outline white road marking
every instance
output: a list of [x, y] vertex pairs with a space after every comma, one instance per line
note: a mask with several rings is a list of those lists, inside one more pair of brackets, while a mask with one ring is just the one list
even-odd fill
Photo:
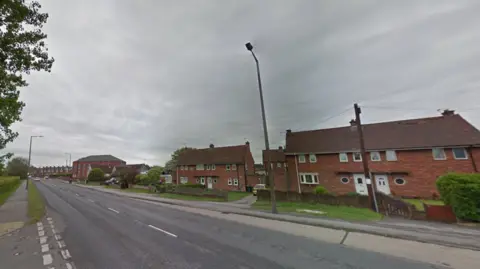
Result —
[[55, 234], [54, 236], [57, 241], [61, 240], [62, 239], [60, 235], [59, 234]]
[[48, 252], [49, 250], [49, 245], [48, 244], [45, 244], [41, 245], [41, 251], [44, 252]]
[[66, 246], [66, 245], [63, 241], [59, 241], [57, 242], [60, 249], [61, 248], [65, 248]]
[[152, 225], [148, 225], [148, 227], [149, 227], [156, 230], [164, 233], [173, 237], [177, 237], [177, 235], [171, 233], [157, 227]]
[[47, 240], [47, 236], [44, 236], [40, 237], [40, 244], [45, 244]]
[[38, 235], [41, 237], [45, 235], [45, 232], [43, 231], [38, 231]]
[[71, 258], [70, 254], [68, 250], [61, 250], [61, 254], [66, 261], [68, 259]]
[[39, 227], [43, 226], [43, 223], [39, 222], [37, 222], [37, 226]]
[[38, 227], [38, 231], [43, 231], [44, 229], [44, 227], [42, 226], [38, 226], [37, 229]]
[[79, 194], [77, 193], [74, 195], [79, 196]]
[[96, 202], [94, 200], [90, 199], [87, 200], [93, 203]]
[[73, 269], [73, 267], [70, 263], [66, 263], [66, 265], [67, 269]]
[[54, 234], [58, 234], [58, 231], [55, 231], [57, 230], [52, 228], [52, 233]]
[[50, 221], [54, 220], [50, 217], [47, 217], [48, 222], [49, 221]]
[[107, 209], [111, 211], [112, 211], [118, 214], [119, 212], [120, 214], [120, 212], [114, 209], [110, 208]]
[[47, 255], [43, 255], [43, 265], [47, 265], [51, 264], [53, 260], [51, 254], [45, 254]]

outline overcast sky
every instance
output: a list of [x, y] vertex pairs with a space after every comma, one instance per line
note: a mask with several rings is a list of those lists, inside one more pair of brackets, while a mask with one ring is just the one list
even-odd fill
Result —
[[261, 65], [267, 119], [272, 147], [284, 145], [285, 129], [304, 130], [346, 125], [353, 115], [353, 103], [358, 102], [363, 108], [364, 123], [439, 115], [438, 109], [455, 109], [478, 128], [480, 124], [480, 0], [389, 1], [257, 0], [146, 0], [142, 1], [120, 0], [41, 0], [43, 10], [51, 15], [44, 29], [48, 36], [49, 52], [56, 60], [51, 73], [35, 73], [27, 77], [30, 86], [21, 90], [21, 99], [26, 102], [22, 121], [13, 127], [21, 135], [6, 148], [17, 155], [27, 156], [30, 135], [44, 135], [33, 142], [32, 165], [65, 165], [66, 152], [72, 153], [72, 161], [91, 154], [111, 154], [132, 163], [164, 164], [174, 149], [184, 146], [201, 147], [242, 144], [249, 140], [257, 162], [264, 144], [258, 91], [254, 61], [244, 46], [245, 42], [252, 42]]

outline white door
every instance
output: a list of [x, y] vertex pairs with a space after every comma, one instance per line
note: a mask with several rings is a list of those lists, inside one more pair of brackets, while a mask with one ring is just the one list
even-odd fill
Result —
[[388, 195], [389, 194], [391, 193], [390, 190], [389, 186], [388, 179], [387, 175], [375, 175], [375, 179], [377, 190], [378, 191]]
[[212, 178], [210, 177], [207, 178], [207, 182], [208, 184], [207, 185], [208, 189], [212, 189], [213, 187], [213, 185]]
[[356, 192], [362, 195], [368, 195], [367, 187], [365, 177], [363, 174], [355, 174], [353, 175], [355, 184]]

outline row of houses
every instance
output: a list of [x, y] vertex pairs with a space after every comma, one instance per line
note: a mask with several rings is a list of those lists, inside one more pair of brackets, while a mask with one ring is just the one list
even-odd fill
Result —
[[[365, 139], [365, 146], [372, 180], [377, 190], [389, 194], [408, 197], [431, 197], [437, 195], [435, 182], [439, 176], [449, 172], [457, 172], [472, 173], [477, 172], [480, 164], [480, 131], [459, 115], [450, 110], [445, 110], [441, 116], [362, 125]], [[264, 170], [269, 155], [276, 189], [284, 191], [311, 192], [318, 184], [326, 187], [330, 192], [338, 194], [357, 193], [367, 196], [367, 185], [362, 164], [362, 158], [357, 128], [355, 122], [351, 121], [349, 126], [334, 128], [294, 132], [290, 130], [286, 130], [285, 147], [263, 152]], [[175, 176], [176, 184], [195, 183], [205, 184], [209, 188], [229, 190], [245, 190], [246, 186], [252, 186], [259, 183], [259, 167], [255, 166], [249, 143], [241, 145], [224, 147], [216, 147], [212, 144], [209, 148], [188, 150], [179, 155]]]
[[36, 167], [32, 172], [30, 169], [30, 172], [37, 176], [47, 176], [59, 174], [68, 174], [72, 172], [72, 167], [66, 166], [46, 166], [42, 167]]
[[73, 162], [72, 173], [72, 178], [77, 179], [86, 179], [91, 170], [97, 168], [103, 171], [106, 177], [110, 177], [119, 174], [123, 175], [128, 174], [133, 178], [138, 174], [146, 174], [150, 167], [145, 164], [128, 164], [123, 160], [111, 155], [92, 155], [85, 157], [81, 158]]

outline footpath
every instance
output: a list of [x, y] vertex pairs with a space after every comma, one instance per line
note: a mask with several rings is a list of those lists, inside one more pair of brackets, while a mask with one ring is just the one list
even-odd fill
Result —
[[346, 231], [347, 233], [354, 232], [407, 240], [433, 244], [450, 247], [480, 251], [480, 229], [470, 228], [466, 228], [454, 225], [447, 225], [440, 224], [400, 220], [398, 222], [394, 221], [362, 222], [350, 222], [341, 220], [313, 217], [289, 215], [290, 214], [274, 214], [248, 209], [234, 204], [226, 203], [190, 201], [177, 200], [158, 197], [158, 195], [151, 194], [131, 193], [102, 187], [82, 185], [78, 184], [78, 186], [116, 195], [136, 199], [191, 208], [203, 209], [225, 213], [242, 215], [260, 218], [294, 223], [333, 229]]
[[23, 227], [28, 220], [27, 214], [28, 198], [28, 193], [25, 187], [26, 182], [23, 182], [18, 188], [15, 193], [11, 195], [8, 199], [0, 208], [0, 236], [14, 231]]

